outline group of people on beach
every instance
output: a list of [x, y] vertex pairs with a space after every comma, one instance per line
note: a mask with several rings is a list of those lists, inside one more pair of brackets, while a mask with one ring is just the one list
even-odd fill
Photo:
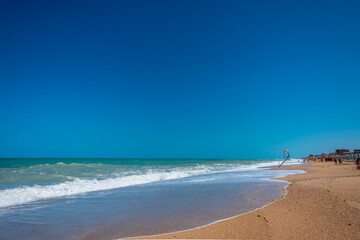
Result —
[[339, 163], [341, 166], [342, 162], [342, 158], [340, 157], [326, 156], [328, 157], [320, 157], [321, 162], [325, 160], [326, 161], [334, 161], [336, 165], [337, 164]]
[[[330, 161], [334, 161], [336, 165], [337, 163], [342, 164], [342, 158], [340, 157], [328, 156], [324, 157], [320, 156], [318, 159], [320, 160], [320, 162], [326, 161], [326, 162]], [[317, 160], [317, 158], [313, 157], [309, 157], [304, 159], [304, 163], [307, 159], [307, 162], [310, 162], [310, 160], [314, 162], [318, 161]]]
[[[343, 160], [342, 159], [341, 157], [332, 156], [328, 156], [324, 157], [320, 156], [318, 159], [322, 162], [324, 161], [328, 162], [329, 161], [334, 161], [335, 164], [337, 165], [337, 164], [341, 165]], [[313, 157], [304, 158], [303, 160], [309, 162], [310, 162], [310, 160], [315, 162], [317, 161], [317, 157], [316, 159], [313, 155]], [[357, 167], [356, 169], [360, 170], [360, 157], [357, 157], [355, 163]]]

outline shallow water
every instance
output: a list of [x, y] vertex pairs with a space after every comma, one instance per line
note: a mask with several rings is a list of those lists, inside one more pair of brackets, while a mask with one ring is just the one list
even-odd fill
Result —
[[[275, 165], [277, 161], [263, 160], [176, 160], [172, 162], [168, 160], [141, 160], [134, 164], [133, 160], [119, 161], [113, 160], [95, 160], [76, 162], [65, 159], [64, 161], [49, 161], [34, 165], [19, 164], [15, 166], [8, 163], [1, 168], [1, 172], [11, 176], [10, 180], [2, 177], [0, 181], [0, 201], [4, 207], [0, 208], [0, 239], [76, 239], [80, 237], [87, 239], [114, 238], [148, 235], [182, 230], [205, 225], [215, 221], [253, 210], [279, 198], [282, 193], [281, 188], [287, 183], [280, 181], [270, 181], [269, 178], [295, 174], [302, 171], [271, 171], [260, 167]], [[39, 177], [35, 177], [39, 172], [44, 173]]]

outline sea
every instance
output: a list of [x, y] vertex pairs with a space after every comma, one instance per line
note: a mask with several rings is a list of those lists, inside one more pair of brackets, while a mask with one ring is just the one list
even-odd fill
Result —
[[[269, 170], [279, 164], [280, 160], [268, 159], [147, 159], [58, 158], [54, 159], [38, 158], [26, 159], [0, 159], [0, 239], [113, 239], [169, 233], [200, 227], [258, 209], [282, 197], [289, 182], [271, 179], [304, 172], [300, 170]], [[302, 164], [302, 161], [295, 159], [286, 162], [284, 165]]]

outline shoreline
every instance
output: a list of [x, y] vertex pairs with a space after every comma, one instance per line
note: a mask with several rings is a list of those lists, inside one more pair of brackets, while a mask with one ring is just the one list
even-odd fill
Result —
[[[285, 166], [280, 169], [276, 168], [271, 168], [275, 170], [305, 170], [305, 173], [272, 179], [286, 181], [290, 183], [284, 189], [286, 192], [282, 197], [266, 205], [246, 213], [225, 219], [219, 220], [207, 225], [183, 231], [149, 236], [142, 236], [126, 239], [292, 239], [316, 238], [323, 239], [355, 239], [360, 233], [360, 229], [355, 226], [360, 226], [360, 171], [356, 170], [354, 164], [344, 162], [344, 165], [335, 165], [334, 163], [320, 162], [317, 162], [306, 165], [301, 165]], [[336, 184], [332, 184], [334, 179], [339, 180]]]
[[[208, 223], [208, 224], [188, 229], [171, 232], [164, 233], [160, 234], [148, 235], [132, 237], [128, 237], [116, 239], [116, 240], [129, 239], [164, 239], [160, 237], [162, 236], [169, 235], [175, 235], [179, 233], [191, 231], [207, 227], [220, 222], [226, 221], [245, 215], [249, 213], [255, 212], [268, 206], [284, 198], [287, 194], [287, 188], [290, 186], [291, 182], [283, 179], [288, 176], [290, 175], [288, 175], [284, 177], [274, 178], [270, 178], [271, 181], [279, 181], [287, 184], [286, 185], [285, 187], [282, 187], [279, 189], [283, 192], [279, 198], [271, 201], [266, 204], [262, 206], [249, 211], [237, 215], [222, 219], [217, 220], [213, 222]], [[303, 165], [295, 165], [285, 166], [280, 169], [276, 166], [268, 167], [259, 167], [264, 169], [273, 170], [288, 170], [284, 167], [306, 166], [305, 164]], [[303, 174], [307, 173], [304, 169], [304, 172], [296, 174], [292, 174], [294, 175]], [[301, 170], [303, 169], [299, 169], [295, 168], [296, 169], [289, 169], [292, 170]]]

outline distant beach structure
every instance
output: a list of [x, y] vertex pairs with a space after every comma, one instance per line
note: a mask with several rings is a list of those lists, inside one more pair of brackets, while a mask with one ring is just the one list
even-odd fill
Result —
[[350, 150], [348, 149], [336, 149], [335, 153], [336, 151], [336, 154], [342, 155], [351, 153], [350, 152]]

